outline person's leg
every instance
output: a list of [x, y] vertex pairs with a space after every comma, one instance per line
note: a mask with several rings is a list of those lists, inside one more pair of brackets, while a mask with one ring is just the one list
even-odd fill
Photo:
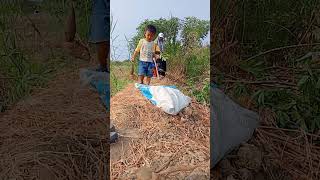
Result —
[[143, 84], [144, 77], [145, 73], [145, 63], [141, 61], [139, 61], [138, 66], [138, 80], [140, 84]]
[[157, 76], [156, 69], [157, 68], [153, 68], [152, 70], [153, 74], [153, 77], [156, 77]]
[[163, 70], [162, 69], [162, 65], [161, 67], [162, 63], [161, 65], [161, 60], [157, 63], [158, 71], [158, 72], [161, 77], [161, 74]]
[[139, 75], [138, 78], [140, 84], [145, 84], [143, 83], [144, 79], [144, 76], [143, 75]]
[[167, 72], [166, 67], [166, 61], [162, 60], [163, 67], [164, 73], [163, 71], [163, 76], [167, 75], [166, 74], [166, 70]]
[[163, 67], [162, 60], [160, 59], [157, 60], [158, 72], [161, 79], [163, 75], [163, 70], [164, 72]]
[[151, 77], [147, 76], [146, 79], [146, 84], [149, 85], [150, 85], [151, 79]]
[[147, 65], [147, 69], [146, 76], [147, 74], [146, 80], [146, 84], [149, 85], [150, 85], [150, 82], [153, 75], [153, 71], [154, 67], [153, 62], [148, 62]]
[[109, 53], [109, 43], [108, 41], [104, 41], [106, 42], [97, 43], [97, 57], [100, 64], [100, 66], [104, 71], [108, 71], [110, 67], [109, 66], [110, 63], [106, 62], [109, 61], [109, 57], [108, 59]]
[[145, 76], [146, 78], [148, 74], [147, 73], [148, 69], [148, 65], [145, 61], [143, 64], [143, 75], [141, 80], [142, 84], [146, 84], [144, 82]]
[[111, 64], [106, 62], [109, 61], [108, 55], [109, 57], [109, 49], [110, 51], [109, 45], [110, 40], [109, 36], [110, 32], [109, 33], [110, 20], [109, 9], [110, 11], [109, 3], [105, 0], [94, 0], [93, 3], [90, 25], [90, 31], [89, 42], [93, 43], [97, 45], [97, 56], [100, 66], [101, 67], [97, 70], [100, 71], [107, 71], [109, 68], [109, 64]]

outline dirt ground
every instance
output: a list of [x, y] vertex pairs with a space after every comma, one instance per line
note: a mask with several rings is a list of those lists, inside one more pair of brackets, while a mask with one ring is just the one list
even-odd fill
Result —
[[319, 152], [320, 150], [316, 142], [320, 137], [319, 135], [307, 133], [303, 130], [284, 129], [276, 127], [270, 122], [274, 122], [273, 116], [270, 116], [270, 111], [266, 111], [259, 114], [262, 121], [260, 125], [256, 130], [252, 138], [247, 142], [242, 144], [232, 152], [224, 157], [211, 172], [212, 178], [210, 179], [243, 180], [255, 180], [304, 180], [319, 179]]
[[[111, 162], [111, 175], [112, 179], [148, 179], [152, 177], [154, 179], [195, 179], [193, 180], [209, 179], [209, 161], [210, 157], [209, 142], [209, 108], [197, 103], [194, 100], [189, 106], [176, 116], [169, 115], [153, 105], [146, 99], [142, 95], [134, 86], [134, 84], [129, 84], [126, 88], [121, 91], [111, 98], [111, 121], [115, 126], [120, 135], [120, 139], [115, 144], [111, 144], [110, 150]], [[153, 78], [152, 85], [168, 85], [173, 83], [169, 79], [160, 81]]]
[[244, 143], [237, 149], [236, 149], [217, 164], [217, 166], [212, 170], [211, 175], [211, 179], [218, 180], [274, 180], [278, 179], [284, 180], [288, 180], [293, 179], [280, 167], [276, 167], [272, 162], [271, 164], [272, 159], [268, 158], [268, 154], [267, 154], [260, 148], [251, 143]]
[[[34, 89], [31, 96], [25, 98], [16, 104], [9, 107], [5, 112], [0, 114], [0, 179], [101, 179], [109, 174], [108, 165], [109, 160], [108, 147], [108, 138], [109, 118], [104, 107], [101, 103], [97, 93], [88, 87], [81, 87], [79, 80], [79, 69], [95, 65], [88, 61], [88, 53], [77, 43], [71, 43], [67, 44], [63, 43], [63, 34], [61, 29], [56, 31], [58, 25], [54, 18], [47, 14], [43, 13], [29, 15], [31, 22], [25, 17], [20, 17], [12, 26], [20, 38], [18, 46], [24, 50], [35, 61], [49, 61], [51, 57], [59, 58], [63, 58], [67, 66], [58, 70], [58, 73], [52, 79], [46, 87]], [[32, 25], [32, 21], [40, 32], [39, 34]]]
[[[38, 171], [42, 168], [48, 168], [56, 173], [56, 177], [81, 177], [85, 171], [67, 175], [66, 170], [75, 171], [74, 162], [79, 169], [85, 168], [83, 163], [97, 163], [97, 160], [102, 160], [106, 154], [107, 142], [99, 141], [108, 138], [107, 127], [107, 116], [103, 107], [99, 102], [99, 98], [97, 94], [88, 88], [80, 86], [77, 69], [73, 72], [66, 72], [59, 74], [57, 78], [51, 82], [47, 89], [39, 90], [30, 97], [20, 102], [14, 107], [6, 112], [0, 119], [0, 125], [1, 131], [0, 138], [1, 139], [0, 150], [1, 160], [0, 177], [8, 177], [13, 176], [28, 179], [34, 177], [39, 177]], [[95, 145], [99, 148], [104, 148], [104, 150], [98, 154]], [[59, 166], [58, 160], [63, 161]], [[80, 153], [80, 155], [73, 155], [73, 153]], [[85, 156], [88, 160], [82, 160]], [[92, 140], [97, 142], [92, 144]], [[78, 163], [71, 161], [79, 161]], [[64, 165], [66, 169], [62, 169]]]

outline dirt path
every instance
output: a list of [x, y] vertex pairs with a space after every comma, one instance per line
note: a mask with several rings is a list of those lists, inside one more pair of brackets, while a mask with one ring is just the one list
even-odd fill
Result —
[[[128, 152], [130, 143], [133, 139], [137, 139], [141, 138], [141, 134], [139, 134], [139, 128], [135, 127], [127, 127], [119, 128], [119, 126], [117, 126], [117, 131], [121, 137], [117, 142], [117, 143], [112, 144], [111, 148], [110, 149], [110, 153], [111, 161], [117, 161], [119, 160]], [[134, 87], [134, 83], [130, 83], [125, 89], [118, 93], [115, 97], [111, 99], [111, 104], [112, 102], [116, 103], [117, 96], [118, 97], [122, 97], [129, 92], [131, 94], [137, 93], [137, 91]], [[167, 79], [160, 80], [156, 79], [152, 79], [152, 85], [169, 85], [170, 81]], [[110, 121], [113, 123], [117, 123], [117, 125], [119, 125], [118, 123], [112, 120]], [[113, 109], [111, 106], [111, 110]]]
[[[87, 87], [80, 87], [78, 65], [73, 72], [63, 72], [59, 74], [57, 78], [50, 83], [47, 89], [43, 89], [16, 105], [13, 109], [9, 110], [0, 118], [0, 155], [2, 160], [0, 164], [0, 177], [19, 177], [25, 179], [35, 177], [39, 178], [39, 171], [43, 168], [47, 168], [55, 173], [58, 178], [66, 177], [70, 178], [89, 176], [88, 167], [85, 167], [91, 163], [92, 172], [99, 173], [103, 173], [99, 166], [98, 162], [104, 159], [106, 155], [107, 142], [99, 142], [100, 139], [105, 139], [108, 137], [107, 130], [107, 116], [104, 108], [100, 103], [98, 95]], [[92, 174], [93, 178], [98, 174]]]
[[[178, 115], [174, 116], [169, 115], [153, 105], [141, 95], [131, 82], [131, 84], [111, 98], [111, 121], [115, 126], [120, 135], [119, 141], [110, 147], [111, 165], [111, 177], [114, 179], [138, 179], [142, 177], [138, 175], [142, 167], [148, 167], [153, 173], [155, 179], [209, 179], [209, 108], [197, 103], [193, 101], [190, 106]], [[152, 79], [152, 85], [167, 85], [174, 84], [167, 79], [162, 80]]]
[[[107, 115], [105, 109], [101, 103], [97, 93], [89, 89], [89, 87], [81, 87], [79, 80], [79, 72], [80, 68], [92, 66], [88, 61], [75, 58], [68, 55], [61, 44], [61, 32], [54, 32], [50, 26], [54, 22], [48, 20], [47, 15], [30, 17], [43, 34], [44, 39], [31, 41], [35, 37], [27, 37], [32, 35], [37, 36], [37, 33], [23, 32], [27, 26], [30, 31], [34, 31], [23, 17], [17, 23], [25, 21], [25, 24], [18, 27], [17, 31], [21, 36], [25, 43], [20, 45], [25, 51], [30, 52], [30, 48], [35, 51], [33, 53], [35, 60], [44, 61], [50, 59], [49, 56], [60, 54], [56, 58], [64, 56], [67, 67], [60, 69], [56, 77], [51, 80], [46, 88], [39, 89], [35, 89], [30, 97], [24, 99], [0, 115], [0, 179], [101, 179], [109, 173], [107, 167], [109, 160], [108, 149], [108, 144], [107, 140], [109, 136], [107, 132], [109, 124]], [[71, 50], [76, 47], [76, 45], [71, 47]], [[24, 37], [24, 33], [28, 33]]]

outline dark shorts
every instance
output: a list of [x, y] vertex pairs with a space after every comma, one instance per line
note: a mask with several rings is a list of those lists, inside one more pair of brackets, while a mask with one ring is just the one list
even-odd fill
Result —
[[109, 41], [110, 37], [110, 0], [93, 0], [93, 4], [91, 17], [90, 21], [89, 40], [89, 42], [94, 43]]
[[138, 68], [138, 74], [139, 76], [143, 76], [152, 77], [153, 76], [153, 72], [154, 64], [153, 62], [149, 62], [139, 61]]

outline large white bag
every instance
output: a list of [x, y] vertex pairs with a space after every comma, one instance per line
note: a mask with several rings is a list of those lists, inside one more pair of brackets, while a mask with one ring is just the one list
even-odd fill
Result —
[[176, 115], [184, 108], [188, 106], [191, 101], [190, 97], [186, 96], [174, 86], [149, 86], [136, 83], [135, 86], [139, 89], [141, 93], [155, 105], [160, 108], [165, 112], [169, 114]]
[[211, 120], [210, 124], [211, 128], [210, 133], [210, 137], [211, 145], [210, 143], [211, 159], [211, 169], [226, 155], [242, 143], [248, 141], [251, 137], [255, 129], [259, 124], [259, 118], [258, 114], [254, 112], [244, 108], [234, 102], [219, 89], [213, 84], [211, 86]]

